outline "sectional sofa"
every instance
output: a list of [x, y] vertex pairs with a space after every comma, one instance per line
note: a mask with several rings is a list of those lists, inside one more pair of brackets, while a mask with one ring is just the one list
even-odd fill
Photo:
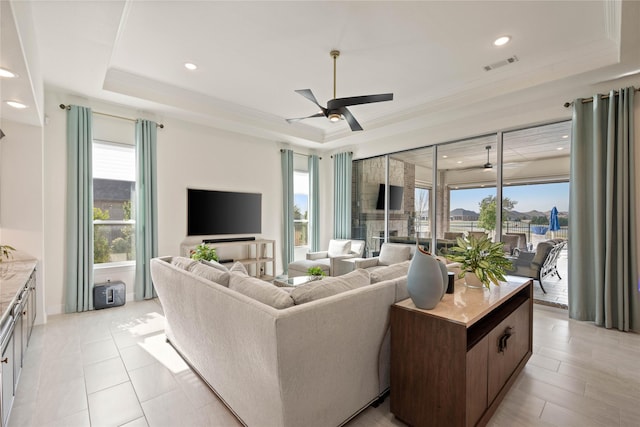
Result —
[[167, 339], [189, 364], [207, 383], [244, 424], [249, 426], [322, 427], [341, 425], [380, 398], [389, 389], [389, 307], [397, 301], [407, 298], [406, 277], [408, 262], [371, 273], [359, 269], [340, 277], [325, 278], [319, 283], [284, 289], [248, 276], [236, 265], [229, 271], [178, 257], [164, 257], [151, 260], [152, 278], [165, 314]]

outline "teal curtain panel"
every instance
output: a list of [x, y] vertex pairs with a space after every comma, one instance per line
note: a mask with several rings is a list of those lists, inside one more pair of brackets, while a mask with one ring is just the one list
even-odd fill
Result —
[[281, 160], [283, 193], [283, 238], [282, 242], [283, 262], [284, 274], [288, 273], [288, 266], [294, 259], [294, 190], [293, 175], [294, 171], [293, 156], [293, 150], [281, 149]]
[[136, 300], [149, 299], [156, 296], [150, 273], [150, 259], [156, 257], [158, 252], [157, 211], [157, 124], [152, 121], [137, 119], [135, 127], [135, 138], [137, 174], [136, 179], [136, 207], [135, 211], [136, 231], [136, 277], [134, 289]]
[[593, 321], [598, 325], [623, 331], [640, 331], [640, 294], [638, 288], [636, 228], [636, 189], [634, 140], [634, 88], [630, 87], [617, 92], [612, 91], [607, 98], [599, 95], [594, 96], [592, 102], [583, 102], [582, 98], [574, 101], [572, 132], [569, 240], [569, 316], [574, 319]]
[[352, 175], [352, 152], [339, 153], [333, 156], [334, 164], [334, 239], [349, 239], [351, 236], [351, 197]]
[[65, 309], [66, 313], [87, 311], [93, 309], [93, 198], [92, 175], [92, 113], [90, 108], [71, 105], [67, 112], [67, 182], [66, 237], [66, 260], [65, 283], [66, 288]]

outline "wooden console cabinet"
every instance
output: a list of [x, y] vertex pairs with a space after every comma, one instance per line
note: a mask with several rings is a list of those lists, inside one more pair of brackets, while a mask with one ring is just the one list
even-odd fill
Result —
[[532, 354], [532, 280], [510, 281], [487, 289], [473, 289], [457, 284], [454, 294], [446, 294], [441, 302], [432, 310], [417, 309], [409, 298], [391, 306], [391, 412], [400, 420], [412, 426], [481, 426], [486, 424]]

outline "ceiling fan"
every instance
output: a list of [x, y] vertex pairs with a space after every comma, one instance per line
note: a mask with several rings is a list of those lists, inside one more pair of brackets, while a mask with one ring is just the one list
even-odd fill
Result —
[[[482, 165], [475, 166], [461, 169], [457, 169], [456, 171], [461, 172], [476, 170], [480, 170], [483, 172], [489, 172], [493, 170], [494, 166], [490, 160], [490, 151], [492, 148], [490, 144], [484, 147], [487, 151], [487, 162]], [[517, 168], [522, 166], [526, 163], [519, 162], [521, 163], [503, 163], [503, 169]]]
[[334, 65], [334, 74], [333, 99], [329, 100], [326, 107], [321, 106], [310, 89], [294, 90], [298, 93], [317, 105], [322, 110], [314, 115], [306, 117], [287, 119], [287, 122], [291, 123], [309, 118], [322, 117], [326, 117], [332, 122], [336, 122], [342, 119], [346, 119], [352, 131], [361, 131], [363, 129], [356, 119], [346, 107], [356, 105], [394, 100], [393, 99], [393, 93], [371, 95], [341, 98], [336, 98], [336, 62], [337, 58], [341, 53], [337, 50], [332, 50], [329, 54], [333, 57]]
[[489, 171], [493, 169], [493, 165], [490, 161], [490, 157], [489, 159], [491, 147], [492, 146], [488, 145], [484, 147], [487, 151], [487, 161], [485, 164], [466, 168], [460, 169], [457, 170], [459, 171], [463, 171], [478, 170]]

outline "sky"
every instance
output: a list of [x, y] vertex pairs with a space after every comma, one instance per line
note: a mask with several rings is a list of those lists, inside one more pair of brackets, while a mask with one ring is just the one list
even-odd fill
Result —
[[[525, 212], [536, 210], [543, 212], [549, 211], [555, 205], [560, 212], [568, 212], [569, 202], [569, 182], [563, 183], [554, 183], [503, 187], [503, 196], [517, 202], [514, 207], [514, 211]], [[451, 210], [461, 208], [472, 211], [479, 212], [479, 202], [485, 197], [496, 193], [496, 188], [480, 188], [477, 189], [451, 190], [450, 201]], [[308, 174], [294, 174], [294, 203], [302, 208], [302, 212], [306, 212], [308, 195], [301, 192], [308, 192]]]
[[[559, 211], [569, 212], [569, 183], [552, 183], [550, 184], [543, 184], [516, 186], [509, 186], [503, 187], [503, 197], [507, 197], [516, 203], [513, 210], [520, 212], [528, 212], [533, 210], [537, 210], [542, 212], [549, 211], [555, 205]], [[461, 208], [472, 211], [479, 212], [479, 203], [484, 197], [497, 194], [495, 188], [482, 188], [478, 189], [451, 190], [450, 201], [451, 210]]]

